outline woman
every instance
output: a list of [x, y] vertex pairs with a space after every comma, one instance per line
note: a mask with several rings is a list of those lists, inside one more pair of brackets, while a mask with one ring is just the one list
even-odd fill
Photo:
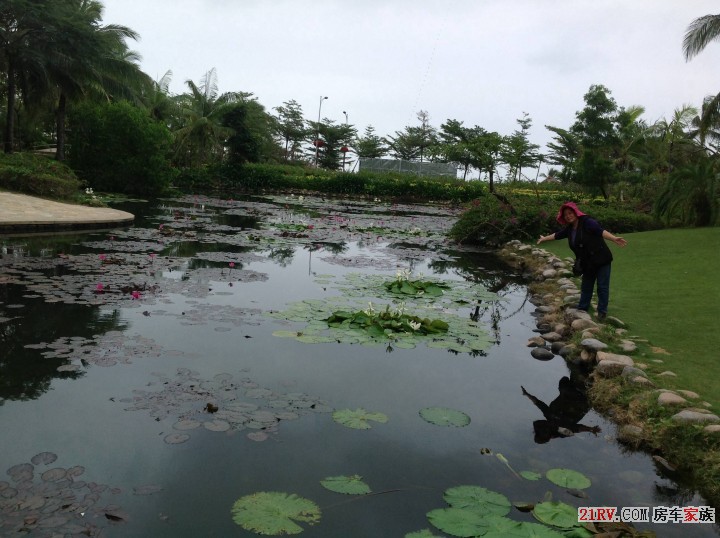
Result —
[[606, 318], [608, 309], [611, 263], [613, 259], [611, 251], [605, 242], [605, 238], [621, 247], [627, 246], [627, 241], [621, 237], [617, 237], [602, 228], [598, 222], [579, 210], [574, 202], [566, 202], [561, 206], [556, 219], [565, 228], [553, 234], [540, 237], [537, 244], [567, 237], [569, 246], [580, 262], [583, 271], [582, 275], [581, 294], [577, 309], [585, 311], [589, 309], [596, 281], [597, 283], [598, 307], [597, 306], [598, 318], [601, 322]]

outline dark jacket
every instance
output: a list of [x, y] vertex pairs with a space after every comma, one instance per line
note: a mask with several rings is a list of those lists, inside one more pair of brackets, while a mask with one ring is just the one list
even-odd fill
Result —
[[611, 263], [613, 259], [611, 251], [602, 237], [603, 230], [595, 220], [586, 215], [579, 217], [579, 224], [575, 236], [575, 240], [572, 239], [572, 231], [570, 225], [556, 234], [557, 239], [564, 237], [568, 237], [568, 245], [580, 261], [584, 272], [594, 273], [598, 267]]

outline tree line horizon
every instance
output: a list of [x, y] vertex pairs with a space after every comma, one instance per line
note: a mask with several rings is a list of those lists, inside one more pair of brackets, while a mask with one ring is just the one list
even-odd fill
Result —
[[[171, 70], [156, 82], [139, 68], [140, 57], [127, 44], [140, 36], [129, 27], [103, 23], [104, 6], [99, 0], [5, 0], [0, 12], [0, 118], [3, 122], [2, 143], [5, 154], [55, 144], [55, 158], [82, 170], [82, 156], [94, 151], [102, 124], [111, 118], [125, 127], [114, 134], [104, 131], [102, 137], [133, 137], [146, 143], [175, 169], [190, 169], [222, 163], [283, 163], [341, 171], [349, 169], [353, 159], [388, 157], [412, 161], [453, 163], [464, 181], [473, 172], [493, 190], [496, 181], [538, 181], [541, 163], [549, 167], [543, 179], [581, 186], [608, 199], [619, 191], [657, 199], [665, 197], [671, 206], [677, 198], [692, 197], [695, 208], [707, 213], [709, 221], [718, 221], [717, 152], [720, 135], [720, 95], [706, 97], [700, 109], [683, 104], [670, 117], [651, 124], [642, 119], [643, 106], [618, 106], [607, 86], [591, 84], [571, 126], [544, 126], [553, 134], [543, 151], [529, 140], [532, 118], [523, 112], [513, 133], [503, 134], [450, 117], [438, 127], [431, 124], [428, 111], [417, 111], [417, 123], [383, 137], [369, 124], [361, 134], [354, 125], [325, 118], [307, 119], [300, 105], [292, 98], [268, 111], [252, 93], [240, 91], [219, 93], [215, 69], [209, 69], [198, 83], [187, 79], [185, 94], [170, 94]], [[688, 61], [720, 34], [720, 15], [707, 15], [690, 23], [682, 47]], [[529, 169], [538, 169], [535, 179], [522, 174]]]

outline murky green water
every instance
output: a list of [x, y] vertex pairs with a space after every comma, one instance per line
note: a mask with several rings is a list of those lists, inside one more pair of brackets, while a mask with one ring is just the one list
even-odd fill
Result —
[[[602, 431], [541, 440], [544, 415], [522, 392], [521, 386], [547, 405], [559, 396], [558, 382], [566, 375], [581, 384], [582, 372], [570, 372], [560, 356], [544, 363], [531, 358], [526, 344], [536, 324], [522, 282], [488, 254], [447, 251], [442, 233], [453, 221], [444, 212], [423, 208], [280, 197], [237, 201], [192, 198], [122, 205], [138, 216], [134, 228], [73, 235], [3, 238], [0, 272], [0, 468], [10, 472], [0, 479], [0, 535], [52, 536], [53, 532], [125, 537], [252, 536], [231, 520], [234, 500], [262, 490], [293, 493], [314, 501], [323, 510], [319, 524], [304, 529], [303, 536], [396, 537], [431, 527], [425, 513], [445, 506], [443, 491], [457, 485], [478, 485], [506, 495], [511, 501], [540, 502], [546, 495], [574, 506], [699, 506], [707, 504], [690, 490], [661, 475], [648, 455], [624, 453], [613, 440], [614, 428], [591, 410], [573, 417], [587, 427], [599, 426]], [[454, 349], [433, 348], [421, 341], [412, 349], [339, 337], [334, 342], [313, 344], [272, 335], [278, 331], [316, 333], [306, 320], [283, 320], [298, 302], [321, 311], [334, 305], [399, 305], [392, 297], [370, 294], [374, 282], [395, 279], [398, 268], [448, 282], [452, 290], [461, 289], [464, 302], [449, 302], [434, 313], [458, 326], [482, 328], [487, 345], [468, 350], [465, 339]], [[496, 456], [499, 452], [516, 472], [571, 468], [592, 479], [585, 500], [546, 480], [531, 481], [520, 478]], [[349, 429], [333, 421], [332, 410], [361, 408], [389, 417], [366, 430]], [[360, 475], [375, 494], [361, 497], [336, 494], [319, 485], [326, 477]], [[422, 420], [420, 409], [443, 406], [466, 413], [472, 420], [466, 427], [441, 427]], [[713, 536], [713, 525], [638, 524], [663, 536]], [[55, 462], [36, 457], [33, 467], [17, 467], [44, 451], [57, 455]], [[406, 305], [430, 313], [437, 303], [424, 300]], [[508, 516], [518, 521], [534, 521], [531, 515], [514, 510]]]

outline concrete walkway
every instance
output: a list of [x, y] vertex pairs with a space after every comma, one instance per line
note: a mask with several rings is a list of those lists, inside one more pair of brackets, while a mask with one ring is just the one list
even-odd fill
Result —
[[50, 231], [80, 229], [98, 229], [131, 224], [135, 218], [133, 214], [119, 210], [61, 203], [16, 193], [0, 192], [0, 233]]

